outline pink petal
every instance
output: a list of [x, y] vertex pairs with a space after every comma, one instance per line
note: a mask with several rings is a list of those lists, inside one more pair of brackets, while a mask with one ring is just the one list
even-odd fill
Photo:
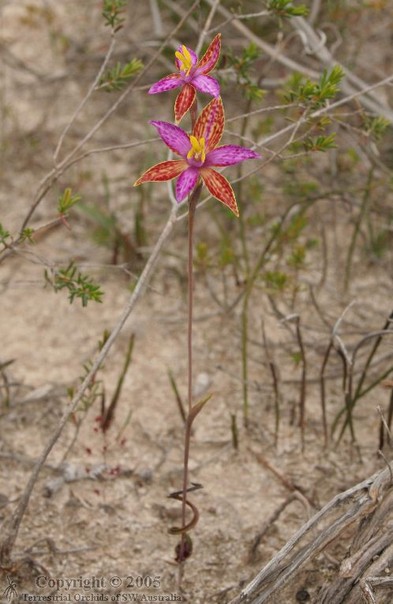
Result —
[[157, 182], [170, 180], [178, 176], [185, 170], [187, 170], [188, 165], [185, 160], [169, 160], [157, 164], [148, 169], [134, 184], [134, 187], [146, 182]]
[[204, 166], [225, 166], [234, 165], [248, 159], [256, 159], [261, 157], [260, 154], [248, 148], [235, 145], [224, 145], [214, 149], [207, 154]]
[[[198, 62], [198, 58], [196, 54], [193, 50], [186, 46], [187, 50], [190, 52], [191, 56], [192, 65], [194, 66]], [[175, 64], [177, 69], [180, 69], [181, 65], [180, 62], [176, 56], [175, 59]], [[177, 49], [178, 52], [182, 53], [182, 45], [180, 45]]]
[[189, 137], [183, 129], [173, 124], [161, 121], [152, 121], [150, 122], [157, 130], [159, 135], [165, 144], [173, 151], [177, 154], [185, 158], [186, 158], [187, 154], [191, 147], [191, 145]]
[[239, 212], [234, 192], [230, 184], [223, 175], [210, 168], [202, 168], [200, 171], [202, 178], [211, 195], [228, 207], [238, 218]]
[[155, 94], [168, 91], [176, 88], [182, 85], [182, 80], [180, 75], [176, 73], [167, 76], [163, 78], [151, 86], [148, 92], [150, 94]]
[[206, 143], [206, 151], [208, 152], [219, 144], [224, 128], [224, 121], [225, 121], [223, 105], [220, 96], [219, 98], [215, 98], [206, 106], [197, 119], [193, 132], [194, 136], [199, 139], [204, 136]]
[[199, 91], [210, 95], [214, 97], [220, 97], [220, 87], [219, 83], [215, 79], [210, 76], [206, 75], [197, 75], [192, 78], [192, 85]]
[[219, 32], [215, 37], [207, 49], [205, 53], [201, 59], [198, 64], [198, 72], [202, 74], [206, 74], [213, 70], [218, 61], [220, 53], [221, 47], [221, 35]]
[[190, 167], [184, 171], [179, 177], [176, 184], [176, 190], [175, 192], [177, 201], [179, 202], [183, 201], [186, 196], [193, 190], [197, 183], [199, 176], [199, 169], [194, 167]]
[[195, 88], [189, 84], [185, 84], [181, 91], [177, 97], [174, 105], [175, 119], [178, 122], [180, 122], [182, 118], [187, 112], [191, 107], [195, 99], [196, 93]]

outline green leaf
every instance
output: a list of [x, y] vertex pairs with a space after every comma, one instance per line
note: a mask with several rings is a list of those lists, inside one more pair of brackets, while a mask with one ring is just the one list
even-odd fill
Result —
[[212, 393], [211, 393], [193, 405], [190, 412], [189, 421], [192, 423], [196, 417], [200, 412], [208, 401], [210, 400], [213, 395]]
[[78, 194], [72, 194], [72, 188], [66, 188], [63, 193], [58, 200], [58, 212], [61, 214], [66, 214], [71, 208], [73, 206], [81, 200], [81, 196]]

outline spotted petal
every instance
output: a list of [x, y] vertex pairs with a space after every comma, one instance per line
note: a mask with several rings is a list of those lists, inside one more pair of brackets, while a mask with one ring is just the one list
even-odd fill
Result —
[[168, 160], [157, 164], [147, 170], [134, 184], [134, 187], [146, 182], [157, 182], [170, 180], [180, 175], [185, 170], [187, 170], [188, 165], [185, 160]]
[[234, 165], [248, 159], [255, 159], [260, 158], [260, 154], [250, 149], [236, 145], [225, 145], [216, 148], [209, 152], [206, 157], [205, 166], [227, 166]]
[[238, 218], [239, 212], [234, 192], [228, 180], [221, 174], [210, 168], [201, 168], [200, 174], [205, 184], [211, 195], [228, 207]]
[[177, 154], [185, 158], [191, 147], [189, 136], [183, 129], [171, 123], [160, 121], [151, 121], [150, 123], [156, 127], [159, 135], [165, 144], [173, 151]]
[[198, 64], [198, 73], [206, 74], [213, 70], [218, 61], [220, 53], [221, 47], [221, 35], [219, 32], [215, 37], [207, 49], [205, 53], [201, 59]]
[[220, 86], [217, 80], [208, 75], [195, 75], [192, 80], [192, 85], [199, 91], [210, 95], [214, 97], [220, 97]]
[[188, 194], [193, 190], [197, 183], [199, 176], [199, 169], [194, 167], [190, 167], [183, 172], [182, 172], [177, 181], [176, 186], [176, 190], [175, 192], [177, 201], [179, 202], [183, 201]]
[[220, 97], [213, 99], [203, 110], [199, 116], [194, 127], [193, 134], [196, 138], [200, 139], [204, 136], [206, 143], [206, 151], [207, 153], [218, 145], [222, 136], [225, 121], [223, 105]]
[[176, 122], [180, 122], [182, 118], [187, 112], [191, 107], [195, 99], [196, 93], [195, 88], [189, 84], [185, 84], [178, 96], [177, 96], [174, 107], [175, 117]]
[[163, 78], [151, 86], [148, 92], [150, 94], [155, 94], [168, 91], [177, 88], [181, 86], [183, 82], [180, 74], [174, 73]]

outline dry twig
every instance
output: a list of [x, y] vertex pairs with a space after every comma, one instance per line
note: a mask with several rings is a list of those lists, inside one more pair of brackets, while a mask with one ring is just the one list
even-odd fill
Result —
[[[350, 552], [350, 557], [342, 564], [338, 578], [320, 592], [319, 604], [340, 604], [344, 602], [343, 598], [350, 594], [350, 600], [345, 599], [345, 603], [358, 604], [362, 601], [360, 579], [367, 580], [368, 575], [374, 577], [383, 575], [385, 569], [393, 558], [393, 529], [390, 525], [386, 530], [386, 520], [393, 511], [393, 492], [389, 467], [336, 496], [308, 521], [241, 592], [229, 604], [261, 604], [271, 601], [272, 595], [276, 596], [287, 583], [294, 579], [302, 567], [336, 540], [340, 538], [356, 525], [355, 535]], [[378, 559], [374, 561], [376, 554]]]

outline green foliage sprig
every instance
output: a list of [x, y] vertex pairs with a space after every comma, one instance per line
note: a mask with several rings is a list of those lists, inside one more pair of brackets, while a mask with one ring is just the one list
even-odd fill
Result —
[[309, 79], [305, 80], [303, 75], [297, 73], [292, 76], [289, 83], [290, 89], [285, 98], [290, 103], [296, 102], [310, 107], [310, 109], [314, 110], [325, 105], [327, 101], [335, 97], [340, 90], [339, 86], [345, 74], [343, 70], [340, 66], [334, 66], [330, 71], [324, 70], [318, 82], [313, 82]]
[[45, 269], [45, 279], [53, 288], [56, 293], [64, 288], [68, 290], [70, 303], [73, 303], [74, 299], [77, 298], [81, 299], [82, 306], [86, 307], [89, 301], [93, 301], [101, 303], [104, 293], [100, 288], [100, 286], [94, 283], [90, 277], [79, 272], [72, 261], [67, 268], [58, 270], [51, 275]]
[[303, 142], [304, 149], [307, 151], [314, 151], [325, 152], [329, 150], [337, 147], [335, 140], [336, 134], [334, 132], [326, 136], [322, 135], [315, 137], [307, 137]]
[[8, 240], [11, 236], [9, 232], [5, 229], [1, 223], [0, 224], [0, 243], [4, 245], [6, 248], [7, 244], [7, 238]]
[[367, 134], [372, 137], [376, 140], [380, 140], [385, 134], [390, 125], [390, 121], [385, 118], [381, 116], [366, 116], [364, 122], [365, 120], [365, 126]]
[[255, 43], [251, 42], [242, 52], [241, 56], [228, 55], [228, 64], [233, 67], [236, 75], [237, 84], [241, 87], [244, 92], [245, 97], [249, 100], [261, 100], [266, 92], [257, 85], [253, 76], [253, 63], [258, 59], [260, 54], [258, 48]]
[[126, 85], [129, 80], [140, 72], [143, 67], [143, 63], [138, 59], [134, 58], [127, 63], [123, 65], [119, 62], [105, 73], [99, 82], [98, 88], [104, 89], [105, 91], [110, 92], [115, 90], [119, 91]]
[[103, 7], [102, 15], [105, 21], [105, 25], [111, 27], [114, 32], [118, 31], [122, 26], [125, 20], [121, 15], [127, 3], [127, 0], [104, 0]]
[[63, 215], [67, 214], [70, 209], [77, 203], [81, 200], [81, 196], [78, 194], [72, 194], [72, 188], [66, 188], [63, 193], [58, 200], [58, 205], [57, 209], [60, 214]]
[[35, 232], [35, 230], [33, 228], [25, 227], [20, 234], [20, 241], [23, 242], [28, 241], [28, 242], [33, 244], [34, 243], [33, 236]]
[[307, 16], [309, 9], [305, 5], [293, 6], [292, 0], [269, 0], [267, 7], [270, 12], [281, 18], [289, 18], [297, 16]]

